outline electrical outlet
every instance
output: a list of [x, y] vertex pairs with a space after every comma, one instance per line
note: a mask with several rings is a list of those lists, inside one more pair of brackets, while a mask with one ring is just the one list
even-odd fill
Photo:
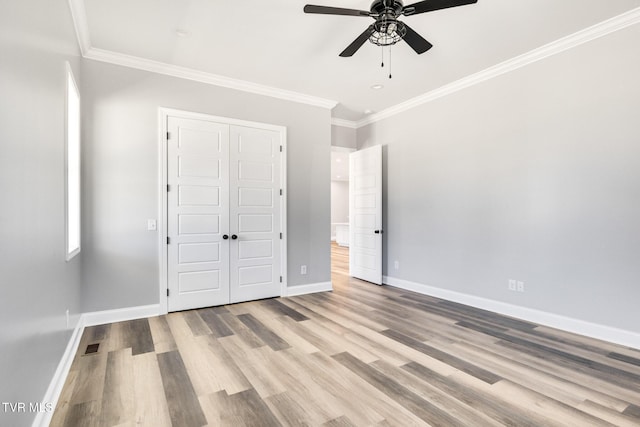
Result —
[[394, 268], [395, 270], [399, 270], [399, 261], [395, 260], [397, 261], [394, 261]]
[[147, 224], [147, 230], [150, 231], [156, 231], [157, 229], [157, 221], [154, 219], [148, 219]]
[[508, 289], [511, 291], [516, 291], [516, 280], [509, 279], [508, 282]]
[[307, 273], [307, 265], [302, 265], [300, 269], [300, 274], [302, 275], [306, 275]]
[[520, 281], [517, 281], [517, 291], [519, 292], [523, 292], [525, 291], [524, 282]]

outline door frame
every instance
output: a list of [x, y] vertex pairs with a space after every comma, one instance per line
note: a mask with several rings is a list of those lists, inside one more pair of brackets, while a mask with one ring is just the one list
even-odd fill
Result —
[[166, 240], [167, 240], [168, 220], [167, 215], [168, 211], [167, 182], [168, 182], [167, 130], [168, 117], [210, 121], [223, 124], [243, 126], [279, 132], [282, 149], [280, 153], [280, 185], [283, 191], [280, 201], [280, 229], [283, 235], [280, 247], [280, 268], [282, 279], [280, 290], [280, 296], [286, 296], [287, 284], [287, 241], [288, 237], [287, 230], [287, 176], [286, 172], [287, 130], [285, 126], [274, 125], [211, 115], [163, 107], [159, 107], [158, 114], [159, 125], [158, 164], [160, 186], [158, 190], [159, 203], [158, 220], [158, 234], [159, 284], [159, 297], [160, 307], [159, 314], [168, 314], [168, 299], [167, 295], [168, 283], [168, 254]]

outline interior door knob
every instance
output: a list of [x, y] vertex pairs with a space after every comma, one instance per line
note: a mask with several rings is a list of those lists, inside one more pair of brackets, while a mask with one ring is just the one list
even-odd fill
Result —
[[230, 237], [226, 234], [225, 234], [221, 237], [225, 240], [226, 240]]
[[239, 237], [237, 235], [233, 234], [231, 237], [231, 239], [235, 240]]
[[382, 232], [382, 230], [375, 230], [374, 233], [377, 234], [381, 234]]

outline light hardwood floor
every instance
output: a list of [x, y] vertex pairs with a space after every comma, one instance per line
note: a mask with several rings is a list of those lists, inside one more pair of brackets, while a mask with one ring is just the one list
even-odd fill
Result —
[[[384, 286], [377, 286], [348, 277], [348, 250], [332, 246], [334, 292], [266, 300], [169, 314], [164, 316], [86, 328], [53, 418], [52, 426], [274, 426], [418, 426], [640, 426], [640, 352], [426, 296]], [[96, 353], [84, 354], [89, 344], [100, 344]]]

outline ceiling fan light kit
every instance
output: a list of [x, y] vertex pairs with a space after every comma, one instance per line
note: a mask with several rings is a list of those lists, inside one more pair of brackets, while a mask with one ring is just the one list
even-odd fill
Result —
[[402, 16], [409, 16], [454, 7], [477, 3], [477, 0], [425, 0], [405, 6], [401, 0], [374, 0], [369, 11], [314, 5], [307, 5], [303, 8], [305, 13], [368, 17], [374, 18], [375, 22], [371, 25], [346, 48], [339, 56], [344, 57], [352, 57], [367, 40], [373, 44], [382, 47], [391, 46], [403, 40], [418, 54], [422, 54], [434, 46], [398, 18]]

